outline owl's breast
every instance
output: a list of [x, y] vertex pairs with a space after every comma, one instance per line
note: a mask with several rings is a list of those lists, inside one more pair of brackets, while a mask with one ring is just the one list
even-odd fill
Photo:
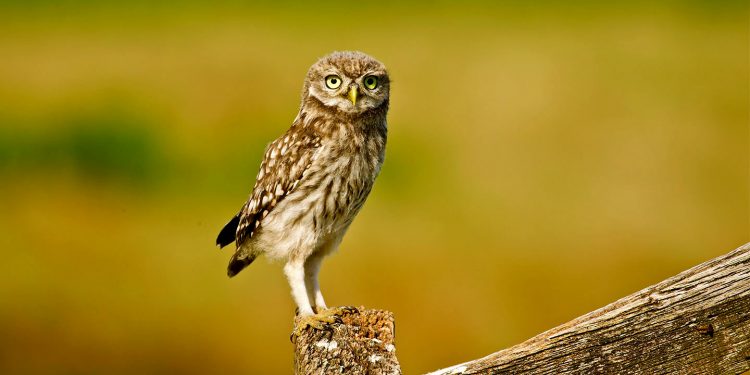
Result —
[[316, 163], [323, 177], [318, 187], [321, 198], [316, 208], [322, 215], [323, 222], [327, 229], [334, 231], [349, 225], [364, 203], [381, 168], [384, 158], [385, 138], [367, 137], [361, 134], [349, 134], [349, 137], [329, 138], [324, 144]]
[[320, 147], [316, 150], [309, 168], [305, 170], [299, 184], [269, 215], [263, 223], [259, 236], [269, 252], [283, 254], [298, 248], [315, 247], [324, 242], [332, 235], [342, 235], [362, 207], [373, 186], [384, 159], [385, 137], [364, 137], [360, 136], [356, 138], [330, 137], [322, 139]]

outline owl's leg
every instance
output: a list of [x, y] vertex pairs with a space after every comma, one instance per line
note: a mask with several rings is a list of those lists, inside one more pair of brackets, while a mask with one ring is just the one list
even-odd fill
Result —
[[319, 285], [318, 276], [324, 255], [320, 254], [313, 254], [304, 262], [305, 274], [305, 284], [309, 301], [312, 303], [313, 309], [314, 311], [319, 313], [327, 308]]
[[308, 297], [305, 281], [305, 270], [303, 262], [294, 262], [290, 261], [285, 265], [284, 270], [285, 275], [286, 275], [291, 288], [292, 296], [297, 306], [299, 315], [304, 316], [314, 315], [314, 311], [311, 305], [310, 300]]
[[340, 323], [342, 315], [349, 314], [353, 314], [358, 312], [357, 308], [350, 306], [328, 308], [325, 303], [318, 281], [318, 275], [323, 259], [329, 252], [318, 252], [311, 255], [305, 262], [305, 282], [307, 290], [308, 298], [313, 304], [313, 308], [316, 313], [315, 318], [321, 321], [331, 323]]
[[334, 323], [341, 323], [341, 317], [328, 314], [316, 314], [312, 308], [305, 283], [305, 270], [304, 263], [300, 262], [290, 262], [285, 265], [284, 270], [290, 284], [293, 297], [298, 308], [299, 315], [295, 322], [295, 328], [291, 337], [299, 336], [308, 326], [318, 330], [325, 330], [330, 329], [330, 325]]

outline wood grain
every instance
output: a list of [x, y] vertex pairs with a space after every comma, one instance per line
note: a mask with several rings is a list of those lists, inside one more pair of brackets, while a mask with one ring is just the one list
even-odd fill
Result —
[[525, 342], [482, 358], [431, 373], [431, 375], [464, 374], [669, 374], [740, 374], [750, 369], [750, 244], [746, 244], [726, 255], [711, 260], [597, 310], [541, 334]]

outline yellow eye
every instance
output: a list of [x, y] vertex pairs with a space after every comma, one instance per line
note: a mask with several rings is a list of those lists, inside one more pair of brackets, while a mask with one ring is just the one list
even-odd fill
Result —
[[335, 75], [330, 75], [325, 78], [326, 86], [330, 89], [334, 89], [338, 88], [341, 84], [342, 82], [341, 78]]
[[377, 86], [378, 85], [378, 81], [376, 76], [369, 76], [365, 77], [363, 82], [366, 88], [370, 90], [374, 90]]

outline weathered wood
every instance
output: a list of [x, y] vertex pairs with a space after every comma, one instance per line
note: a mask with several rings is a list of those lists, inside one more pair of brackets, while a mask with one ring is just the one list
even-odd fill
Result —
[[[360, 375], [366, 374], [377, 375], [400, 375], [401, 371], [395, 352], [394, 340], [395, 328], [392, 312], [380, 310], [366, 310], [361, 306], [357, 312], [347, 312], [342, 315], [342, 324], [332, 324], [332, 329], [328, 331], [306, 328], [299, 337], [294, 337], [293, 342], [295, 346], [295, 373], [299, 375], [347, 374]], [[294, 326], [298, 324], [297, 318]]]
[[704, 263], [673, 277], [539, 335], [523, 343], [476, 360], [431, 373], [431, 375], [464, 374], [603, 374], [738, 374], [750, 369], [750, 243], [732, 252]]

